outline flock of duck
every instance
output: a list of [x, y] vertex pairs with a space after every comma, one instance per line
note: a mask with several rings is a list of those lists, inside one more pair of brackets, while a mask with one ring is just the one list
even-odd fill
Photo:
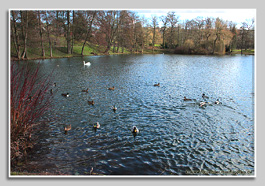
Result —
[[[135, 126], [133, 126], [131, 130], [132, 133], [134, 137], [139, 133], [139, 129]], [[65, 134], [68, 134], [66, 133], [72, 129], [72, 128], [71, 124], [64, 126], [64, 130]], [[100, 128], [100, 126], [99, 122], [96, 122], [93, 126], [93, 128], [95, 131]], [[61, 95], [66, 98], [70, 96], [70, 94], [68, 93], [62, 93]], [[90, 66], [92, 64], [89, 62], [82, 61], [84, 62], [82, 63], [86, 66]], [[93, 105], [95, 104], [94, 100], [89, 100], [88, 103], [89, 105]], [[117, 107], [114, 105], [113, 104], [112, 109], [115, 113], [117, 111]], [[89, 88], [88, 88], [81, 90], [81, 92], [85, 92], [88, 93]], [[113, 86], [106, 89], [110, 90], [115, 90], [115, 87]], [[53, 86], [56, 87], [57, 85], [57, 83], [54, 83]], [[53, 89], [52, 90], [51, 88], [50, 93], [53, 94]], [[160, 86], [160, 84], [156, 84], [153, 86]]]
[[[210, 102], [203, 101], [199, 103], [199, 106], [202, 107], [207, 106], [205, 105], [210, 104]], [[209, 99], [208, 95], [207, 97], [203, 92], [202, 97], [204, 100]], [[196, 99], [189, 99], [184, 96], [184, 101], [192, 101]], [[218, 98], [214, 103], [215, 104], [222, 104], [219, 100]]]
[[[204, 107], [205, 106], [208, 104], [210, 104], [210, 102], [203, 101], [199, 103], [200, 107]], [[182, 100], [187, 101], [193, 101], [196, 99], [189, 99], [184, 96], [184, 99]], [[206, 100], [204, 99], [208, 99], [210, 98], [203, 93], [202, 96], [203, 99]], [[218, 98], [214, 103], [215, 104], [222, 104], [219, 100]], [[157, 83], [155, 84], [154, 85], [154, 86], [158, 86], [159, 88], [160, 84], [161, 83]]]
[[[208, 104], [210, 104], [210, 102], [204, 101], [210, 98], [203, 93], [202, 96], [202, 98], [205, 100], [199, 103], [200, 108], [201, 107], [205, 107]], [[131, 130], [132, 133], [134, 137], [140, 132], [138, 128], [135, 126], [133, 126]], [[66, 133], [72, 129], [71, 124], [64, 126], [65, 135]], [[93, 128], [95, 131], [100, 128], [100, 126], [99, 122], [96, 122], [93, 126]], [[71, 95], [68, 93], [62, 93], [61, 95], [65, 97], [69, 97]], [[88, 103], [89, 105], [93, 105], [95, 104], [94, 100], [89, 100]], [[191, 99], [187, 98], [184, 96], [184, 101], [193, 101], [196, 99]], [[111, 109], [115, 112], [117, 111], [117, 108], [114, 104]], [[83, 61], [84, 65], [88, 66], [92, 65], [90, 64], [92, 63]], [[214, 103], [215, 104], [222, 104], [219, 100], [218, 98]], [[81, 90], [81, 92], [85, 92], [88, 93], [88, 88]], [[106, 88], [109, 90], [115, 90], [115, 88], [114, 86], [112, 87]], [[160, 83], [157, 83], [153, 85], [156, 87], [160, 87]], [[55, 86], [58, 84], [54, 83], [54, 87]], [[53, 93], [53, 91], [51, 88], [51, 93]]]

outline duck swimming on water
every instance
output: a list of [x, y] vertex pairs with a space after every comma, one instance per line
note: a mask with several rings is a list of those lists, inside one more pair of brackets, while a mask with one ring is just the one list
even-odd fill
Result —
[[69, 93], [64, 94], [66, 93], [62, 93], [61, 95], [65, 97], [69, 97]]
[[112, 107], [112, 109], [115, 113], [117, 109], [117, 107], [115, 105]]
[[133, 134], [136, 135], [139, 133], [139, 129], [135, 126], [133, 126], [132, 131]]
[[210, 98], [203, 93], [202, 96], [202, 98], [207, 99], [208, 99]]
[[206, 102], [200, 102], [200, 107], [206, 106]]
[[94, 105], [94, 100], [90, 101], [88, 101], [89, 106], [90, 105]]
[[184, 101], [192, 101], [192, 99], [189, 99], [184, 96]]
[[83, 92], [88, 92], [88, 88], [83, 90], [81, 91]]
[[215, 104], [221, 104], [221, 103], [218, 98], [215, 102]]
[[100, 126], [99, 122], [98, 122], [94, 124], [93, 127], [95, 129], [99, 129], [100, 127]]
[[70, 129], [71, 131], [71, 124], [68, 125], [64, 127], [65, 135]]
[[108, 88], [108, 90], [114, 90], [115, 89], [114, 85], [113, 87]]

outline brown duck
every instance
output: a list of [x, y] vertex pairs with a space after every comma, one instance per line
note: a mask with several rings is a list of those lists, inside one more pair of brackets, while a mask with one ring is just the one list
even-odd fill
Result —
[[93, 101], [88, 101], [89, 106], [90, 105], [94, 105], [94, 101], [92, 100]]
[[191, 99], [189, 99], [184, 96], [184, 101], [191, 101]]
[[70, 129], [71, 131], [71, 124], [64, 127], [65, 134], [66, 133], [67, 133]]
[[114, 90], [115, 89], [114, 85], [113, 87], [108, 88], [108, 90]]
[[83, 92], [88, 92], [88, 88], [83, 90], [81, 91]]

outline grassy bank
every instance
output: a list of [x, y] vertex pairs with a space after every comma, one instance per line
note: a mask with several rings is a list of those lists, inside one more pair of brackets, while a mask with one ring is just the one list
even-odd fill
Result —
[[[83, 44], [80, 42], [76, 42], [74, 45], [73, 49], [72, 54], [67, 54], [67, 47], [65, 46], [54, 46], [52, 49], [52, 57], [50, 57], [50, 50], [48, 46], [45, 46], [45, 56], [42, 56], [42, 52], [41, 48], [37, 47], [28, 47], [27, 50], [27, 56], [26, 60], [42, 59], [59, 58], [79, 57], [82, 57], [81, 53]], [[106, 53], [104, 53], [105, 49], [106, 48], [98, 45], [90, 44], [88, 44], [84, 46], [83, 56], [106, 55]], [[119, 53], [113, 53], [113, 48], [111, 48], [107, 54], [111, 55], [116, 54], [127, 54], [131, 53], [129, 51], [125, 49], [123, 53], [121, 53], [121, 47]], [[16, 56], [15, 51], [11, 50], [11, 59], [14, 60], [19, 60], [14, 56]]]
[[[242, 53], [245, 55], [254, 55], [255, 54], [255, 50], [253, 49], [249, 49], [247, 50], [243, 50]], [[230, 53], [233, 54], [241, 54], [241, 51], [242, 50], [234, 50]]]
[[[75, 42], [72, 54], [67, 54], [67, 47], [65, 46], [57, 46], [53, 47], [52, 52], [52, 57], [50, 57], [50, 50], [48, 46], [45, 46], [45, 56], [42, 56], [42, 53], [41, 48], [33, 47], [28, 47], [27, 52], [27, 60], [41, 59], [60, 58], [78, 57], [82, 57], [81, 53], [82, 49], [82, 43], [80, 42]], [[126, 54], [130, 54], [131, 52], [125, 49], [124, 49], [123, 53], [121, 51], [121, 47], [119, 51], [120, 52], [117, 52], [113, 53], [113, 48], [110, 49], [108, 53], [104, 53], [105, 49], [106, 48], [98, 45], [91, 44], [87, 44], [84, 48], [83, 56], [105, 55], [122, 54]], [[156, 46], [153, 52], [152, 47], [149, 47], [144, 49], [143, 54], [174, 54], [176, 50], [172, 49], [162, 49]], [[243, 54], [246, 55], [254, 55], [255, 53], [254, 49], [250, 50], [243, 50]], [[11, 59], [14, 60], [18, 60], [15, 56], [15, 52], [11, 50]], [[241, 54], [241, 50], [232, 50], [234, 51], [228, 54]], [[138, 52], [136, 53], [140, 53], [142, 52]]]

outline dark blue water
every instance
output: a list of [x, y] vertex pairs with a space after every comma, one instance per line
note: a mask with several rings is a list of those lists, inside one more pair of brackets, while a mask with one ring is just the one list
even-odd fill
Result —
[[[254, 117], [254, 56], [196, 56], [174, 55], [118, 55], [116, 56], [97, 56], [81, 58], [70, 58], [46, 60], [41, 61], [41, 73], [47, 74], [54, 70], [53, 79], [57, 85], [54, 89], [53, 108], [41, 119], [47, 121], [47, 129], [41, 132], [39, 145], [41, 146], [31, 159], [29, 165], [40, 165], [46, 171], [74, 175], [88, 175], [93, 166], [93, 173], [109, 175], [253, 175], [255, 170]], [[130, 131], [133, 126], [137, 126], [141, 132], [135, 138]], [[63, 133], [65, 124], [71, 124], [72, 128], [67, 134]], [[102, 126], [95, 132], [92, 127], [97, 121]], [[83, 65], [83, 60], [92, 62], [89, 67]], [[207, 102], [205, 107], [198, 106], [202, 100]], [[66, 98], [60, 95], [69, 92], [70, 97]], [[88, 100], [95, 100], [94, 106], [88, 104]], [[194, 100], [190, 101], [183, 101], [184, 96]], [[112, 106], [117, 105], [117, 111], [113, 113]], [[202, 99], [203, 92], [210, 98]], [[115, 85], [115, 91], [106, 89]], [[223, 104], [214, 104], [218, 98]], [[89, 87], [88, 93], [80, 91]], [[152, 86], [159, 81], [160, 87]], [[40, 61], [35, 61], [36, 65]]]

